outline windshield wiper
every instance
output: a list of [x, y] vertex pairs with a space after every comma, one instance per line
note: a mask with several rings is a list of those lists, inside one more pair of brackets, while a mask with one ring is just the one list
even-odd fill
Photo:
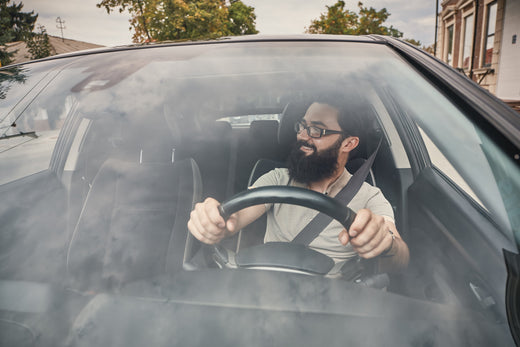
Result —
[[6, 135], [0, 136], [0, 140], [1, 140], [18, 137], [27, 136], [35, 139], [39, 137], [38, 136], [35, 131], [32, 131], [28, 132], [20, 132], [17, 134], [10, 135]]

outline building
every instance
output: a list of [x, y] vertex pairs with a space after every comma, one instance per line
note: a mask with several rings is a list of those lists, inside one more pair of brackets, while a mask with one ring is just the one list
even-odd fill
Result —
[[[52, 48], [52, 55], [60, 54], [96, 48], [103, 47], [103, 46], [75, 40], [57, 37], [49, 35], [49, 42]], [[25, 42], [21, 41], [12, 42], [5, 45], [8, 52], [15, 52], [15, 54], [12, 58], [13, 60], [12, 64], [25, 62], [31, 60], [29, 52]]]
[[437, 57], [457, 69], [489, 91], [512, 105], [520, 105], [520, 0], [444, 0], [441, 4], [442, 9], [439, 15], [439, 33], [437, 43]]

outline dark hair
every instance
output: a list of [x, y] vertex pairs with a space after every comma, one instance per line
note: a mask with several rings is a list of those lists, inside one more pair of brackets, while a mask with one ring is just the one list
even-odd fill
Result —
[[363, 122], [361, 118], [362, 113], [360, 101], [350, 97], [336, 93], [329, 94], [321, 94], [313, 98], [313, 102], [326, 104], [335, 108], [338, 110], [338, 123], [341, 129], [349, 136], [355, 136], [361, 139], [364, 135], [364, 129]]

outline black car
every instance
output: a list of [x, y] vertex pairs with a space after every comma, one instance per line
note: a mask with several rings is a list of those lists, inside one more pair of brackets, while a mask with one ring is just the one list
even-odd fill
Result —
[[[0, 68], [0, 330], [1, 346], [404, 346], [505, 346], [520, 342], [519, 308], [520, 172], [520, 117], [516, 112], [464, 76], [419, 49], [394, 38], [379, 36], [315, 36], [283, 37], [252, 36], [203, 42], [165, 43], [83, 52]], [[187, 223], [194, 204], [210, 196], [235, 209], [272, 200], [309, 206], [337, 217], [346, 211], [327, 205], [331, 198], [295, 197], [283, 187], [272, 187], [252, 198], [246, 193], [261, 162], [283, 164], [295, 136], [294, 123], [304, 115], [306, 106], [315, 95], [339, 95], [363, 121], [363, 137], [352, 160], [367, 158], [381, 142], [368, 178], [370, 183], [380, 188], [393, 207], [397, 228], [411, 250], [408, 268], [395, 274], [364, 273], [354, 278], [333, 278], [327, 275], [330, 260], [310, 248], [264, 244], [262, 220], [215, 246], [203, 245], [188, 232]]]

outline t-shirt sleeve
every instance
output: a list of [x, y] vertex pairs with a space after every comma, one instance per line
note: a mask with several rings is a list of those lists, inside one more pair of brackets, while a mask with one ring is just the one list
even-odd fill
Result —
[[[248, 188], [251, 189], [268, 186], [272, 186], [287, 185], [288, 181], [286, 177], [288, 175], [283, 171], [287, 169], [276, 168], [261, 176]], [[272, 207], [273, 203], [266, 203], [265, 205], [266, 211]]]
[[394, 222], [394, 215], [392, 206], [389, 202], [385, 197], [380, 189], [375, 187], [372, 187], [371, 193], [369, 198], [366, 204], [366, 208], [370, 210], [375, 214], [385, 217], [388, 221]]
[[286, 168], [275, 168], [258, 178], [253, 184], [250, 188], [254, 188], [266, 186], [272, 186], [270, 185], [278, 186], [280, 185], [285, 186], [289, 184], [290, 177]]
[[261, 176], [254, 182], [252, 186], [249, 187], [249, 189], [267, 186], [278, 185], [280, 185], [279, 180], [279, 174], [277, 174], [277, 169], [274, 169]]

